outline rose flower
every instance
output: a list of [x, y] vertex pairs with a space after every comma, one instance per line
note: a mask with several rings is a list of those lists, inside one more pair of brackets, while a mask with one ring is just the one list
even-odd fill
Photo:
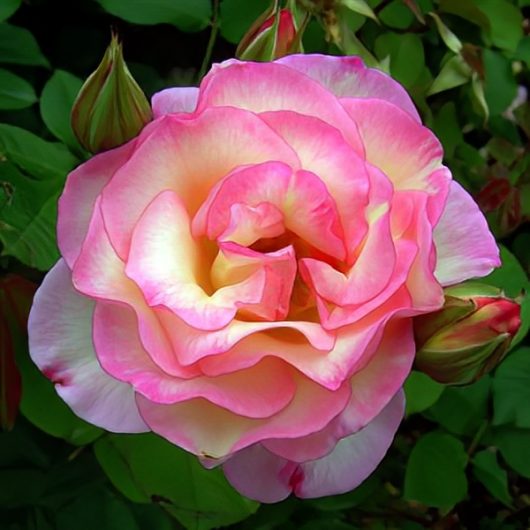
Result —
[[359, 58], [293, 55], [271, 63], [249, 63], [232, 60], [214, 66], [198, 88], [171, 88], [153, 96], [153, 120], [129, 143], [93, 157], [70, 174], [59, 203], [58, 242], [63, 257], [46, 277], [35, 298], [29, 324], [31, 358], [54, 383], [59, 394], [79, 416], [114, 433], [152, 431], [201, 458], [206, 466], [222, 465], [230, 482], [244, 495], [266, 502], [276, 502], [290, 495], [313, 497], [352, 490], [376, 468], [392, 441], [403, 414], [402, 386], [415, 357], [413, 317], [438, 310], [444, 303], [443, 287], [489, 273], [499, 262], [497, 246], [478, 207], [442, 164], [442, 146], [423, 124], [405, 90], [385, 74], [365, 67]]

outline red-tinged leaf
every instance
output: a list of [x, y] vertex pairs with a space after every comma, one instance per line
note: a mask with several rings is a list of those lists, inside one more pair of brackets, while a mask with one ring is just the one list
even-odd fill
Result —
[[27, 320], [36, 285], [21, 277], [13, 275], [9, 275], [0, 279], [0, 427], [5, 430], [10, 430], [13, 426], [17, 415], [21, 397], [21, 378], [15, 360], [15, 349], [18, 344], [25, 343], [27, 339]]
[[490, 180], [482, 189], [477, 196], [477, 201], [482, 211], [487, 213], [500, 207], [508, 197], [510, 195], [511, 185], [507, 178], [496, 178]]
[[420, 23], [425, 24], [425, 19], [422, 12], [420, 8], [416, 2], [416, 0], [403, 0], [403, 2], [411, 11]]
[[16, 418], [21, 397], [21, 378], [14, 360], [14, 351], [9, 326], [7, 321], [7, 317], [4, 311], [5, 307], [3, 293], [0, 293], [0, 427], [4, 430], [10, 430], [13, 426]]

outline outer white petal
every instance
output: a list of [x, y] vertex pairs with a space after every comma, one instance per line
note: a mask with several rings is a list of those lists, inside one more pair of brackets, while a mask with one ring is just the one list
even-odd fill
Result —
[[94, 302], [76, 292], [71, 284], [71, 273], [64, 261], [60, 260], [48, 274], [36, 294], [28, 322], [30, 354], [33, 360], [42, 372], [54, 382], [58, 393], [77, 415], [89, 422], [113, 432], [144, 432], [149, 430], [141, 418], [136, 405], [132, 387], [109, 376], [100, 366], [94, 351], [92, 341], [92, 319]]
[[499, 251], [494, 238], [489, 229], [485, 218], [472, 198], [456, 181], [452, 181], [446, 205], [442, 215], [434, 231], [433, 235], [437, 253], [437, 262], [435, 273], [437, 280], [443, 285], [452, 285], [471, 278], [485, 276], [500, 265]]

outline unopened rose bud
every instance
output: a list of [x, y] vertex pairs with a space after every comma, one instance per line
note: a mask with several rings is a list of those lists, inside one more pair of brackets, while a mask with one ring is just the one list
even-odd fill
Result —
[[73, 106], [72, 113], [72, 127], [81, 145], [91, 152], [95, 153], [116, 147], [126, 142], [137, 135], [140, 131], [152, 118], [149, 102], [129, 71], [123, 58], [122, 45], [114, 34], [99, 66], [88, 78], [81, 89]]
[[440, 383], [459, 385], [472, 383], [491, 370], [500, 362], [507, 352], [513, 338], [520, 326], [520, 305], [514, 300], [504, 297], [502, 292], [496, 288], [475, 283], [469, 283], [445, 289], [445, 306], [438, 311], [415, 319], [415, 333], [418, 350], [416, 361], [416, 367]]
[[289, 54], [303, 52], [301, 41], [301, 36], [303, 32], [303, 27], [297, 27], [295, 16], [289, 8], [279, 9], [277, 0], [275, 0], [269, 9], [262, 14], [254, 23], [242, 39], [236, 51], [236, 56], [241, 60], [271, 61]]

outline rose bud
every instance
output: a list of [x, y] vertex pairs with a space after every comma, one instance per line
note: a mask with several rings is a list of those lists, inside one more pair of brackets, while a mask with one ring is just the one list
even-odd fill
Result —
[[270, 61], [292, 53], [302, 52], [301, 37], [303, 29], [297, 27], [295, 17], [290, 9], [279, 9], [278, 1], [275, 0], [271, 6], [255, 21], [241, 41], [236, 51], [236, 55], [239, 59], [261, 61]]
[[88, 77], [80, 91], [73, 105], [71, 119], [74, 132], [82, 146], [92, 153], [96, 153], [116, 147], [126, 142], [137, 135], [140, 131], [152, 118], [151, 108], [143, 92], [132, 76], [123, 58], [122, 47], [116, 35], [113, 35], [102, 61], [96, 70]]
[[502, 360], [521, 324], [520, 313], [520, 305], [514, 300], [504, 297], [502, 291], [494, 287], [475, 283], [469, 283], [445, 289], [445, 305], [439, 311], [415, 318], [415, 333], [418, 350], [416, 361], [416, 367], [437, 381], [448, 384], [460, 385], [472, 383], [490, 371]]

